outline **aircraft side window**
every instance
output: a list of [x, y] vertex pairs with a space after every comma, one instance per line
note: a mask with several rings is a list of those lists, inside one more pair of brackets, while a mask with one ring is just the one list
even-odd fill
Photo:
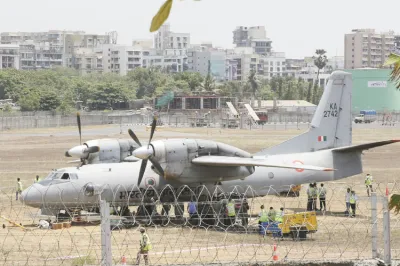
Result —
[[69, 173], [70, 180], [71, 179], [76, 179], [74, 180], [78, 179], [78, 178], [77, 174], [73, 173]]
[[64, 173], [61, 178], [63, 180], [69, 180], [70, 178], [69, 174], [68, 173]]

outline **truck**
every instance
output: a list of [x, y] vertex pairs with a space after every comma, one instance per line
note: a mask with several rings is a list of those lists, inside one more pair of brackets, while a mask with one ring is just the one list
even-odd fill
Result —
[[377, 119], [377, 115], [375, 110], [361, 110], [359, 115], [355, 117], [354, 122], [357, 123], [369, 123], [373, 122]]

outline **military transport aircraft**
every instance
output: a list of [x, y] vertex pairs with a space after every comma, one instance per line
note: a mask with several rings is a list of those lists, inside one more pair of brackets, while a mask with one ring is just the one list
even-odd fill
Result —
[[[42, 209], [42, 214], [46, 209], [61, 210], [79, 208], [84, 209], [92, 206], [98, 202], [98, 197], [105, 199], [115, 206], [138, 205], [147, 196], [169, 201], [188, 201], [193, 195], [191, 191], [207, 186], [207, 191], [213, 192], [217, 190], [230, 191], [235, 187], [238, 193], [245, 193], [247, 197], [263, 196], [291, 185], [336, 180], [362, 173], [362, 164], [361, 155], [363, 150], [394, 143], [400, 140], [389, 140], [352, 146], [351, 94], [352, 84], [351, 74], [341, 71], [334, 71], [330, 77], [312, 121], [310, 130], [280, 144], [263, 150], [253, 155], [230, 145], [207, 140], [191, 139], [173, 139], [152, 141], [156, 123], [153, 121], [149, 142], [143, 146], [131, 129], [129, 134], [137, 145], [130, 155], [140, 160], [128, 163], [98, 163], [61, 169], [51, 173], [48, 177], [24, 190], [21, 197], [26, 205]], [[86, 148], [99, 150], [88, 145]], [[179, 197], [171, 199], [171, 194]]]

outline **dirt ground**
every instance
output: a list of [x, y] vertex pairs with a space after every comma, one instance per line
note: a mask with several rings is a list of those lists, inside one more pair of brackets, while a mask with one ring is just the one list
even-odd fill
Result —
[[[151, 263], [160, 265], [231, 262], [265, 262], [272, 261], [274, 242], [278, 245], [279, 259], [298, 260], [322, 260], [366, 259], [371, 258], [371, 234], [370, 203], [363, 185], [364, 174], [325, 184], [328, 192], [327, 200], [328, 210], [325, 214], [318, 213], [318, 231], [314, 234], [309, 235], [307, 241], [275, 240], [271, 237], [263, 238], [255, 234], [176, 226], [147, 228], [153, 245], [150, 259]], [[0, 265], [78, 265], [91, 264], [98, 265], [101, 259], [101, 239], [99, 226], [77, 226], [61, 230], [40, 230], [31, 225], [39, 222], [31, 217], [37, 210], [22, 205], [13, 194], [16, 184], [16, 178], [20, 177], [25, 187], [30, 185], [36, 175], [45, 176], [51, 169], [65, 167], [70, 158], [64, 158], [64, 152], [73, 146], [80, 144], [76, 127], [65, 128], [9, 131], [0, 133], [0, 215], [13, 220], [27, 227], [25, 231], [3, 220], [5, 228], [0, 228]], [[174, 128], [157, 131], [154, 139], [181, 137], [211, 139], [233, 145], [251, 152], [279, 143], [304, 131], [295, 129], [227, 130], [201, 128], [179, 129]], [[396, 162], [400, 154], [400, 143], [381, 147], [365, 152], [363, 162], [365, 173], [369, 172], [374, 176], [376, 189], [379, 195], [384, 195], [387, 186], [391, 193], [400, 193], [400, 165]], [[118, 263], [124, 254], [129, 264], [134, 262], [139, 244], [139, 232], [136, 228], [112, 232], [112, 249], [114, 262]], [[272, 195], [250, 201], [252, 214], [256, 214], [260, 205], [272, 206], [277, 210], [283, 205], [288, 213], [304, 211], [306, 207], [305, 187], [299, 198]], [[353, 128], [353, 145], [365, 142], [400, 138], [400, 128]], [[107, 126], [85, 127], [83, 140], [109, 137], [128, 138], [128, 134], [120, 134], [120, 129]], [[360, 197], [356, 218], [344, 217], [343, 213], [345, 209], [344, 196], [347, 186], [354, 188]], [[396, 216], [391, 212], [391, 226], [392, 258], [400, 258], [400, 215]], [[382, 204], [378, 203], [378, 250], [383, 253]], [[139, 138], [147, 141], [149, 133], [141, 126], [135, 129]], [[258, 224], [254, 218], [250, 223]], [[127, 132], [127, 128], [123, 127], [123, 132]]]

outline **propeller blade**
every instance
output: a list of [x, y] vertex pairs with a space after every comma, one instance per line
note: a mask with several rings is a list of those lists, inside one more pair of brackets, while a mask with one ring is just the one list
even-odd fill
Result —
[[155, 116], [152, 123], [150, 138], [149, 137], [148, 148], [149, 150], [149, 146], [153, 137], [156, 126], [157, 119]]
[[131, 137], [140, 147], [142, 146], [139, 140], [135, 134], [130, 128], [128, 131], [128, 132]]
[[156, 168], [160, 175], [164, 177], [164, 171], [161, 166], [157, 161], [150, 157], [149, 159], [155, 168]]
[[80, 146], [81, 144], [81, 136], [82, 138], [81, 133], [81, 123], [80, 114], [81, 113], [77, 112], [77, 121], [79, 133], [80, 141]]
[[139, 187], [142, 180], [147, 164], [147, 161], [149, 160], [142, 160], [141, 166], [139, 174], [138, 182], [137, 184]]
[[91, 146], [93, 147], [88, 147], [86, 150], [86, 152], [91, 153], [95, 153], [100, 151], [100, 147], [98, 146]]

